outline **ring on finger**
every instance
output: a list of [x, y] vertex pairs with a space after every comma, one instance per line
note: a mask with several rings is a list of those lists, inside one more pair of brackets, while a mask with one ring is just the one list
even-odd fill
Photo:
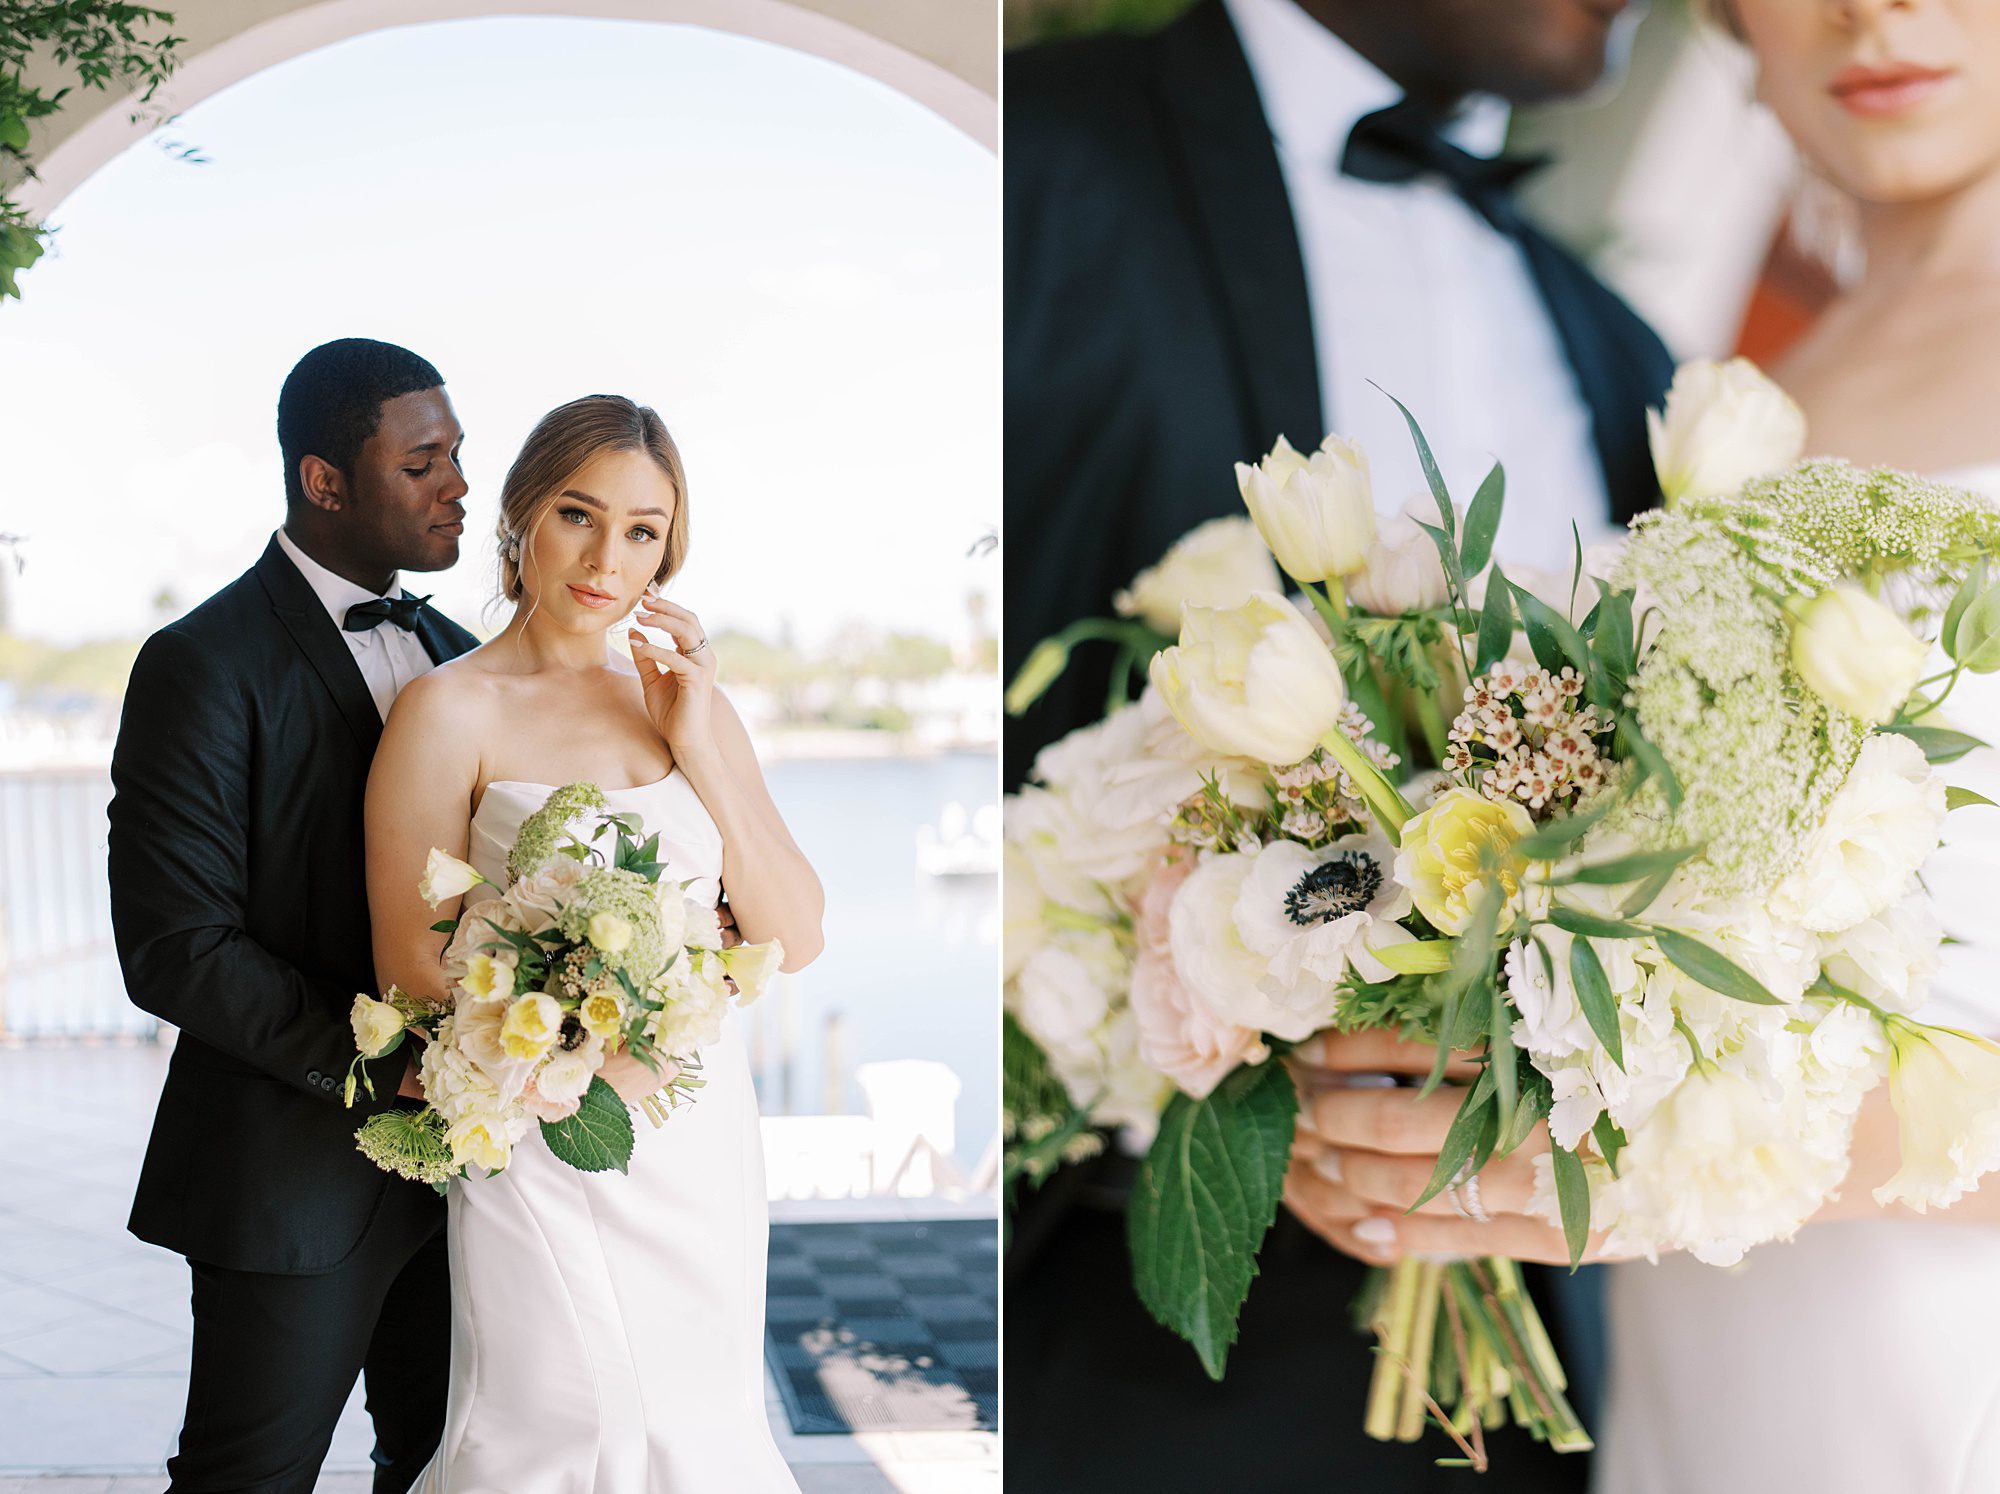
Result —
[[683, 657], [691, 657], [709, 647], [709, 639], [704, 635], [696, 645], [684, 651]]
[[1484, 1208], [1480, 1193], [1479, 1179], [1476, 1173], [1467, 1172], [1446, 1189], [1446, 1195], [1455, 1211], [1468, 1221], [1483, 1224], [1492, 1222], [1492, 1215]]

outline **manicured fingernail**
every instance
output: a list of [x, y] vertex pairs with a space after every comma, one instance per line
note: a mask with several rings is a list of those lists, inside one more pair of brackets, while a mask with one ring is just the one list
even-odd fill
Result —
[[1370, 1216], [1357, 1221], [1351, 1228], [1356, 1238], [1367, 1243], [1384, 1246], [1394, 1245], [1398, 1236], [1395, 1227], [1389, 1219], [1378, 1216]]
[[1311, 1104], [1307, 1104], [1301, 1107], [1296, 1114], [1296, 1125], [1298, 1129], [1312, 1136], [1318, 1137], [1322, 1135], [1314, 1123]]
[[1325, 1180], [1337, 1183], [1342, 1181], [1343, 1169], [1338, 1151], [1326, 1151], [1314, 1157], [1311, 1162], [1312, 1167]]

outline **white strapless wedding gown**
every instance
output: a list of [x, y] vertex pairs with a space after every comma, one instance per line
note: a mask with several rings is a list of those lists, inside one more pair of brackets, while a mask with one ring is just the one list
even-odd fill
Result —
[[[641, 1118], [629, 1173], [582, 1174], [553, 1159], [536, 1129], [517, 1147], [506, 1170], [455, 1184], [448, 1198], [453, 1325], [449, 1401], [440, 1451], [417, 1485], [419, 1494], [798, 1494], [766, 1422], [762, 1368], [768, 1216], [758, 1115], [746, 1056], [731, 1021], [721, 1042], [703, 1051], [705, 1088], [658, 1130]], [[722, 838], [691, 784], [677, 771], [655, 784], [606, 793], [612, 808], [642, 815], [648, 832], [659, 831], [668, 876], [702, 878], [711, 904], [720, 886]], [[469, 860], [487, 877], [504, 883], [506, 857], [522, 819], [540, 807], [553, 786], [495, 781], [472, 819]]]
[[[1762, 1246], [1732, 1271], [1708, 1267], [1682, 1255], [1609, 1267], [1610, 1384], [1593, 1488], [1599, 1494], [1990, 1494], [2000, 1490], [2000, 1228], [1934, 1217], [1810, 1224], [1792, 1242]], [[1926, 866], [1924, 878], [1950, 936], [1924, 1019], [2000, 1036], [2000, 811], [1976, 808], [1951, 815], [1944, 845]], [[2000, 744], [2000, 676], [1966, 675], [1941, 710], [1951, 725]], [[1945, 768], [1947, 780], [2000, 801], [2000, 750], [1980, 749]], [[1941, 479], [2000, 499], [2000, 464]]]

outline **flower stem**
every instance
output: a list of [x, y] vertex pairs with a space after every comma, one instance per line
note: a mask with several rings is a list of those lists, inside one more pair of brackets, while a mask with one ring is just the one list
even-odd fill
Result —
[[1405, 1259], [1390, 1268], [1389, 1285], [1383, 1308], [1384, 1317], [1376, 1325], [1379, 1342], [1364, 1421], [1364, 1433], [1374, 1440], [1387, 1441], [1396, 1436], [1410, 1337], [1415, 1315], [1419, 1263]]
[[1392, 843], [1400, 845], [1401, 826], [1416, 812], [1397, 790], [1363, 754], [1357, 745], [1336, 727], [1321, 738], [1321, 745], [1346, 773]]

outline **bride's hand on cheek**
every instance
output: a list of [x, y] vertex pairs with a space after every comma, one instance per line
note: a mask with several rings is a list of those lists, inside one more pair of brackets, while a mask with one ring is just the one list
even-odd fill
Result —
[[644, 688], [647, 710], [661, 736], [677, 757], [714, 748], [712, 701], [717, 660], [699, 618], [689, 610], [648, 595], [640, 604], [645, 623], [670, 634], [678, 647], [671, 649], [649, 642], [636, 626], [629, 631], [628, 642]]

